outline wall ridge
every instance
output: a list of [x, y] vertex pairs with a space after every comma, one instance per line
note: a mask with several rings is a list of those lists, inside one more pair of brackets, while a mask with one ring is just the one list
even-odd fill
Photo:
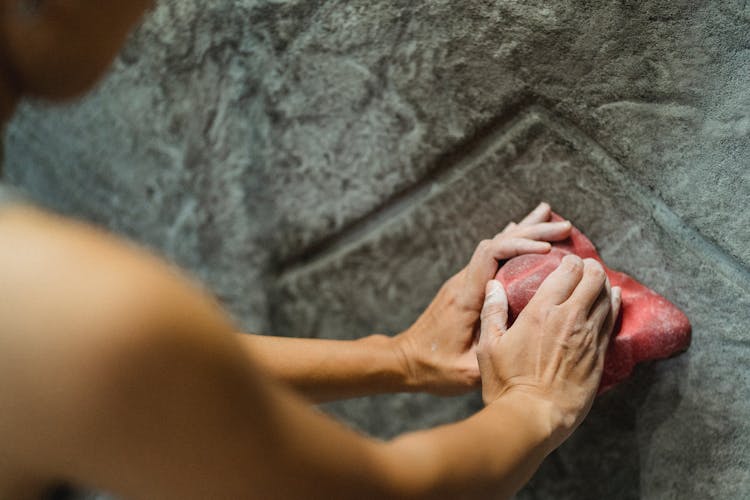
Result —
[[274, 274], [279, 276], [304, 267], [326, 257], [359, 237], [365, 237], [371, 231], [379, 227], [391, 217], [397, 216], [432, 195], [431, 191], [455, 174], [451, 173], [465, 163], [471, 163], [468, 158], [475, 158], [481, 152], [491, 148], [499, 139], [527, 117], [527, 110], [531, 108], [535, 101], [533, 96], [522, 93], [517, 96], [506, 108], [487, 124], [448, 151], [443, 153], [436, 159], [435, 164], [423, 177], [408, 187], [396, 193], [374, 209], [346, 224], [334, 233], [330, 234], [307, 246], [296, 253], [281, 259], [274, 266]]
[[480, 159], [508, 139], [530, 133], [537, 126], [542, 125], [592, 159], [598, 170], [616, 183], [620, 183], [630, 197], [642, 207], [664, 231], [699, 257], [706, 260], [725, 276], [745, 290], [750, 292], [750, 271], [721, 247], [708, 239], [678, 216], [659, 196], [649, 190], [633, 177], [596, 141], [567, 119], [556, 114], [527, 97], [517, 102], [527, 104], [517, 111], [511, 119], [504, 119], [489, 125], [474, 138], [466, 141], [447, 157], [442, 158], [453, 161], [432, 170], [432, 174], [425, 177], [405, 191], [331, 235], [312, 245], [296, 256], [280, 264], [277, 271], [277, 277], [320, 267], [340, 255], [346, 253], [408, 212], [414, 207], [437, 195], [480, 163]]
[[706, 259], [726, 277], [750, 293], [750, 271], [721, 246], [713, 242], [681, 218], [658, 196], [630, 175], [622, 165], [609, 154], [605, 148], [570, 121], [557, 115], [553, 115], [547, 108], [533, 105], [529, 112], [537, 114], [540, 120], [562, 138], [569, 141], [576, 147], [584, 151], [588, 149], [591, 156], [595, 157], [602, 172], [615, 182], [622, 183], [634, 200], [650, 211], [650, 215], [659, 226], [676, 241], [681, 242], [697, 256]]

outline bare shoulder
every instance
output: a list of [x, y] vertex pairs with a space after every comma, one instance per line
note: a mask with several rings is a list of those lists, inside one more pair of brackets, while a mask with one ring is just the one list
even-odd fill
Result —
[[[87, 311], [86, 324], [96, 324], [101, 320], [109, 322], [114, 318], [130, 327], [133, 319], [127, 306], [136, 307], [151, 320], [164, 316], [175, 318], [176, 308], [185, 307], [187, 301], [200, 312], [209, 312], [229, 325], [212, 297], [178, 270], [144, 249], [93, 226], [49, 213], [33, 207], [17, 206], [0, 210], [0, 293], [4, 298], [3, 305], [24, 301], [24, 305], [34, 305], [38, 311], [46, 311], [64, 320], [71, 314], [77, 318], [81, 310]], [[34, 321], [37, 315], [28, 315], [24, 322]], [[46, 316], [44, 322], [53, 318]]]
[[[0, 438], [4, 448], [0, 463], [41, 472], [51, 464], [72, 463], [91, 455], [108, 439], [123, 445], [117, 429], [134, 429], [146, 420], [135, 421], [130, 402], [146, 405], [157, 401], [159, 392], [148, 392], [155, 387], [171, 387], [169, 378], [184, 376], [190, 370], [200, 371], [201, 360], [230, 358], [234, 348], [231, 325], [211, 297], [158, 258], [101, 230], [32, 208], [20, 206], [0, 210], [0, 394]], [[112, 425], [118, 418], [131, 421], [127, 426]], [[137, 417], [145, 420], [149, 415], [140, 408]]]

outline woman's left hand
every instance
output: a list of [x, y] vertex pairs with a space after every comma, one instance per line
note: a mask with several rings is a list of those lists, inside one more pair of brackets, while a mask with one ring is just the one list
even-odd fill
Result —
[[549, 222], [552, 208], [543, 202], [519, 223], [511, 223], [501, 232], [491, 239], [480, 241], [468, 265], [447, 281], [424, 312], [410, 328], [395, 337], [397, 348], [403, 359], [408, 376], [408, 387], [415, 391], [424, 391], [440, 395], [457, 395], [479, 387], [480, 375], [476, 355], [476, 346], [480, 315], [485, 296], [485, 287], [488, 281], [494, 278], [501, 261], [523, 254], [549, 252], [551, 246], [549, 242], [563, 240], [569, 236], [571, 229], [570, 222]]

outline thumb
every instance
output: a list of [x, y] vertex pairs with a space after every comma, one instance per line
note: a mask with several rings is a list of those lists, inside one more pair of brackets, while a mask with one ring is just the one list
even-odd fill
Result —
[[484, 304], [480, 315], [481, 327], [480, 339], [490, 340], [493, 336], [501, 336], [507, 330], [508, 312], [508, 302], [506, 293], [502, 284], [496, 280], [491, 280], [486, 284]]

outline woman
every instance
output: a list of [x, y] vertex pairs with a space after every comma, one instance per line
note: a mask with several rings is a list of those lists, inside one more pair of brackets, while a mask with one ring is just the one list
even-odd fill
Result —
[[[127, 498], [424, 498], [509, 496], [523, 486], [545, 457], [571, 434], [589, 410], [601, 375], [603, 358], [620, 301], [598, 262], [569, 257], [549, 277], [511, 328], [507, 328], [507, 301], [502, 285], [492, 279], [500, 262], [517, 254], [549, 252], [550, 242], [568, 237], [570, 223], [550, 223], [550, 206], [542, 204], [519, 223], [480, 243], [466, 267], [447, 281], [423, 315], [408, 330], [394, 337], [378, 336], [344, 342], [238, 335], [216, 302], [160, 260], [102, 231], [56, 216], [13, 199], [4, 188], [0, 192], [0, 476], [0, 498], [37, 498], [60, 481], [113, 492]], [[0, 113], [6, 122], [19, 99], [28, 95], [57, 100], [81, 94], [100, 76], [150, 2], [138, 0], [0, 0]], [[452, 395], [480, 386], [487, 407], [465, 421], [380, 442], [357, 434], [311, 408], [310, 402], [389, 391], [424, 391]]]

